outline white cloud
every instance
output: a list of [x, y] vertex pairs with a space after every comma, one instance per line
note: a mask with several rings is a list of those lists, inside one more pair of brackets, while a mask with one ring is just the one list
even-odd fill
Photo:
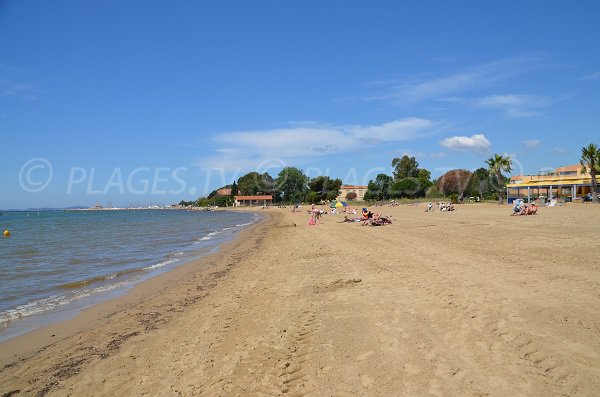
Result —
[[334, 125], [320, 124], [312, 122], [308, 124], [299, 123], [295, 126], [285, 128], [251, 131], [240, 131], [217, 134], [212, 141], [221, 147], [214, 150], [215, 154], [198, 160], [196, 164], [203, 168], [220, 168], [228, 170], [247, 169], [254, 169], [266, 161], [275, 161], [279, 164], [290, 162], [309, 161], [317, 157], [362, 150], [370, 150], [376, 144], [406, 141], [433, 134], [441, 127], [441, 123], [426, 119], [418, 118], [405, 118], [377, 125]]
[[400, 150], [397, 152], [402, 153], [402, 156], [407, 155], [405, 156], [414, 157], [418, 159], [427, 158], [443, 158], [447, 156], [448, 155], [444, 152], [426, 152], [418, 151], [416, 152], [408, 150]]
[[505, 94], [503, 95], [493, 95], [477, 98], [465, 98], [455, 97], [443, 98], [442, 100], [449, 102], [464, 103], [478, 108], [497, 109], [504, 110], [507, 116], [512, 117], [532, 117], [540, 114], [539, 110], [549, 106], [557, 101], [544, 96], [519, 94]]
[[539, 66], [541, 62], [538, 57], [519, 57], [495, 61], [458, 70], [451, 74], [430, 78], [417, 77], [407, 78], [403, 80], [380, 80], [370, 84], [371, 86], [380, 87], [380, 91], [366, 97], [365, 100], [387, 100], [399, 103], [412, 103], [430, 99], [437, 99], [473, 89], [488, 86], [492, 84], [526, 72]]
[[464, 150], [478, 152], [484, 152], [489, 151], [491, 146], [491, 142], [486, 138], [484, 134], [476, 134], [470, 137], [462, 136], [456, 136], [444, 139], [445, 140], [439, 141], [441, 145], [449, 149], [456, 150]]
[[507, 115], [513, 117], [528, 117], [538, 115], [539, 112], [532, 110], [546, 107], [552, 104], [552, 100], [546, 97], [534, 95], [492, 95], [474, 100], [475, 106], [486, 108], [496, 108], [505, 110]]
[[541, 141], [536, 139], [531, 139], [533, 140], [526, 140], [522, 142], [525, 147], [529, 149], [533, 149], [537, 148], [541, 145]]

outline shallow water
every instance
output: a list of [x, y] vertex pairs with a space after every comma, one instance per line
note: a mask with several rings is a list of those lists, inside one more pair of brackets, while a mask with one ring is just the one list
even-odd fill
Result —
[[195, 212], [171, 210], [128, 210], [122, 211], [69, 211], [5, 212], [0, 218], [0, 229], [10, 229], [11, 237], [0, 239], [0, 341], [32, 328], [24, 325], [48, 321], [52, 313], [58, 314], [108, 298], [149, 277], [216, 250], [219, 244], [228, 240], [240, 229], [259, 220], [256, 214], [224, 211], [206, 212]]

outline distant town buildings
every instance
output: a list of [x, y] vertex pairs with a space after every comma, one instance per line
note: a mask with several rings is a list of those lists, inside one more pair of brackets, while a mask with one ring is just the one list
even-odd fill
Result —
[[355, 200], [362, 201], [366, 192], [367, 192], [368, 186], [356, 185], [343, 185], [340, 189], [340, 193], [337, 198], [337, 200], [342, 200], [342, 201], [347, 199], [347, 195], [352, 192], [356, 193], [356, 197]]

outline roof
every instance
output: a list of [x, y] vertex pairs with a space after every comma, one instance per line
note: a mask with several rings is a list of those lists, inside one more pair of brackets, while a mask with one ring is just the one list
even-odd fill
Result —
[[272, 200], [272, 196], [270, 195], [256, 195], [254, 196], [235, 196], [235, 200], [239, 200], [237, 201], [244, 200]]
[[368, 187], [369, 186], [355, 185], [343, 185], [345, 186], [341, 186], [340, 189], [367, 189]]
[[[567, 178], [554, 178], [539, 180], [532, 180], [527, 182], [517, 183], [510, 183], [506, 186], [509, 188], [530, 187], [555, 186], [557, 187], [565, 185], [569, 186], [576, 185], [586, 185], [591, 184], [591, 177], [587, 176], [579, 176], [581, 177]], [[596, 178], [597, 180], [600, 178]]]

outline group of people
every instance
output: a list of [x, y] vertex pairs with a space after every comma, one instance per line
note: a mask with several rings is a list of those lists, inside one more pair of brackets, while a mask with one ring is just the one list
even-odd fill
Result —
[[527, 204], [521, 199], [517, 199], [513, 201], [513, 210], [510, 216], [531, 215], [537, 215], [537, 205], [534, 203]]
[[361, 217], [350, 218], [346, 215], [343, 220], [337, 223], [346, 223], [361, 222], [363, 226], [382, 226], [393, 223], [391, 216], [384, 216], [380, 214], [374, 213], [367, 208], [363, 208], [361, 213]]
[[[454, 211], [455, 209], [454, 205], [450, 202], [446, 203], [442, 202], [436, 202], [436, 206], [437, 206], [440, 212], [445, 212]], [[425, 212], [433, 212], [434, 208], [433, 202], [428, 202]]]

